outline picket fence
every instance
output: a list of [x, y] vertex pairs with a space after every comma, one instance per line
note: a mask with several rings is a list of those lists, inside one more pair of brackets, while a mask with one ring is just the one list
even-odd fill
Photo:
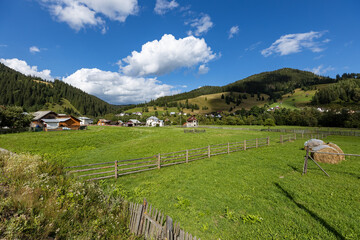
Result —
[[239, 151], [266, 146], [270, 145], [270, 137], [265, 138], [259, 138], [237, 142], [230, 142], [222, 144], [209, 145], [205, 147], [190, 149], [168, 153], [164, 153], [142, 158], [122, 160], [117, 160], [109, 162], [105, 162], [66, 167], [69, 171], [67, 173], [75, 175], [80, 178], [88, 181], [105, 179], [110, 178], [117, 178], [121, 176], [159, 169], [164, 167], [187, 163], [197, 160], [208, 158], [222, 154], [228, 154]]
[[135, 235], [144, 237], [145, 239], [168, 240], [200, 240], [200, 238], [193, 237], [190, 233], [186, 232], [180, 228], [180, 224], [176, 222], [173, 222], [172, 218], [168, 216], [164, 217], [164, 214], [151, 206], [147, 202], [144, 198], [143, 204], [131, 203], [129, 207], [130, 217], [130, 221], [129, 226], [130, 232]]

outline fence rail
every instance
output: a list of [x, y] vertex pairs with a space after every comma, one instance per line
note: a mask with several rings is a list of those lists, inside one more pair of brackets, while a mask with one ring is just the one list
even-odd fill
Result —
[[190, 149], [168, 153], [164, 153], [142, 158], [130, 159], [109, 162], [88, 164], [67, 167], [69, 174], [73, 174], [78, 177], [87, 181], [97, 180], [111, 178], [117, 178], [121, 176], [143, 172], [158, 169], [162, 167], [173, 166], [173, 165], [182, 164], [223, 154], [228, 154], [253, 148], [268, 146], [270, 143], [270, 137], [265, 138], [258, 138], [249, 140], [245, 140], [241, 142], [231, 142], [219, 144], [209, 145], [205, 147]]
[[280, 143], [282, 143], [294, 141], [300, 138], [315, 138], [322, 139], [333, 134], [330, 134], [326, 132], [327, 133], [295, 133], [283, 135], [280, 135]]
[[130, 217], [129, 228], [131, 233], [135, 234], [135, 235], [144, 237], [146, 240], [150, 239], [165, 240], [200, 240], [200, 238], [193, 237], [192, 235], [180, 228], [180, 224], [175, 221], [175, 223], [169, 216], [165, 216], [161, 211], [159, 211], [147, 203], [145, 198], [143, 204], [131, 203], [129, 207]]

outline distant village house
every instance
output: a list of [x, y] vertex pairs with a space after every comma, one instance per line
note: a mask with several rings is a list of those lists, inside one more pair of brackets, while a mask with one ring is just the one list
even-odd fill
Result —
[[162, 127], [164, 126], [164, 122], [163, 120], [159, 120], [157, 117], [153, 116], [149, 117], [146, 121], [146, 126], [152, 127], [156, 127], [157, 126]]
[[196, 116], [191, 116], [191, 117], [187, 119], [186, 123], [184, 125], [187, 127], [197, 127], [199, 125], [198, 122], [198, 120], [194, 117]]

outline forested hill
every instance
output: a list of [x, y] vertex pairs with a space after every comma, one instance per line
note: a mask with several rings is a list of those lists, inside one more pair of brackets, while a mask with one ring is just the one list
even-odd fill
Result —
[[45, 81], [40, 78], [27, 76], [12, 69], [0, 63], [0, 105], [13, 105], [22, 106], [25, 110], [29, 112], [45, 109], [50, 104], [61, 104], [65, 98], [67, 100], [80, 112], [80, 114], [92, 116], [99, 116], [116, 111], [121, 106], [112, 105], [92, 95], [88, 94], [81, 90], [59, 80], [55, 80], [54, 82]]
[[149, 105], [155, 104], [160, 105], [170, 102], [194, 98], [203, 95], [224, 92], [240, 92], [253, 94], [260, 93], [269, 95], [271, 99], [275, 100], [280, 98], [284, 94], [292, 92], [295, 88], [308, 88], [314, 85], [326, 83], [333, 83], [338, 80], [327, 77], [321, 77], [311, 72], [288, 68], [284, 68], [278, 70], [256, 74], [230, 84], [221, 87], [213, 86], [206, 86], [184, 93], [159, 98], [149, 103]]

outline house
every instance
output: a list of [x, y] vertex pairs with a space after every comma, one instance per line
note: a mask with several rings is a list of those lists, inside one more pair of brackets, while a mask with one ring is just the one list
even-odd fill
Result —
[[80, 120], [70, 115], [60, 114], [62, 115], [59, 115], [55, 118], [48, 119], [46, 118], [41, 119], [40, 121], [45, 131], [64, 130], [79, 130], [80, 128]]
[[191, 117], [187, 119], [186, 123], [184, 125], [187, 127], [197, 127], [198, 125], [198, 120], [194, 117], [196, 116], [191, 116]]
[[35, 128], [43, 128], [44, 126], [44, 122], [40, 121], [43, 119], [56, 119], [58, 115], [58, 114], [52, 111], [38, 111], [31, 114], [35, 117], [32, 120], [31, 124], [30, 122], [30, 127]]
[[133, 115], [142, 116], [142, 113], [140, 112], [134, 112], [132, 113]]
[[80, 120], [80, 125], [84, 126], [89, 125], [93, 123], [93, 120], [87, 117], [81, 117], [77, 118]]
[[135, 119], [130, 119], [129, 122], [130, 122], [134, 125], [132, 126], [137, 126], [141, 125], [141, 122], [139, 120]]
[[111, 121], [109, 120], [103, 119], [99, 119], [97, 123], [97, 125], [102, 126], [108, 125]]
[[155, 127], [157, 126], [162, 127], [164, 126], [164, 122], [163, 120], [159, 120], [157, 117], [153, 116], [149, 117], [146, 121], [146, 126]]
[[176, 113], [174, 112], [170, 112], [170, 115], [176, 115]]

